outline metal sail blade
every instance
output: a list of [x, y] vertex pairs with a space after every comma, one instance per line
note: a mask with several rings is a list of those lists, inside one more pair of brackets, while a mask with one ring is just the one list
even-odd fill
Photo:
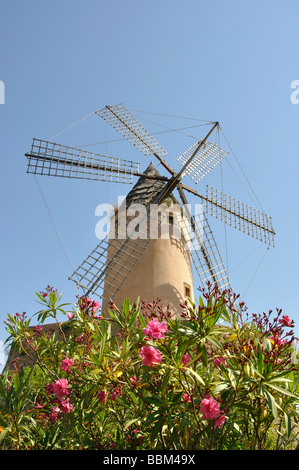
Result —
[[152, 154], [161, 157], [169, 154], [154, 138], [122, 104], [111, 106], [107, 106], [104, 108], [96, 111], [96, 113], [112, 126], [117, 131], [128, 140], [145, 155], [149, 155]]
[[138, 236], [136, 237], [135, 227], [129, 228], [129, 221], [126, 216], [126, 211], [123, 219], [119, 214], [115, 226], [115, 231], [112, 232], [114, 236], [104, 238], [72, 275], [70, 278], [85, 290], [86, 296], [91, 293], [96, 294], [108, 301], [112, 300], [118, 292], [135, 266], [142, 256], [148, 246], [151, 238], [156, 238], [161, 222], [155, 227], [148, 223], [150, 217], [151, 211], [155, 210], [151, 205], [145, 212], [141, 218], [138, 225]]
[[28, 162], [27, 173], [52, 176], [92, 180], [116, 182], [132, 184], [134, 174], [139, 174], [139, 163], [89, 152], [73, 147], [69, 147], [48, 141], [37, 139], [33, 139], [31, 150], [25, 154]]
[[229, 278], [210, 226], [204, 212], [192, 218], [190, 222], [189, 233], [193, 232], [187, 245], [189, 247], [194, 267], [203, 286], [205, 286], [208, 281], [215, 285], [217, 285], [220, 290], [231, 288]]
[[[206, 141], [203, 145], [199, 150], [184, 172], [184, 174], [189, 176], [196, 184], [209, 173], [228, 153], [217, 145]], [[203, 139], [201, 139], [194, 144], [181, 155], [177, 160], [184, 166], [196, 148]]]
[[205, 198], [203, 198], [205, 209], [207, 213], [233, 227], [269, 245], [274, 247], [274, 239], [275, 233], [272, 224], [272, 219], [264, 213], [253, 208], [212, 187], [207, 186], [207, 194]]
[[149, 239], [145, 240], [141, 239], [135, 240], [128, 239], [120, 241], [116, 239], [110, 240], [107, 238], [102, 240], [72, 275], [70, 279], [75, 282], [84, 289], [86, 295], [93, 294], [97, 294], [104, 299], [104, 286], [107, 298], [105, 300], [112, 300], [115, 296], [141, 257], [148, 245]]

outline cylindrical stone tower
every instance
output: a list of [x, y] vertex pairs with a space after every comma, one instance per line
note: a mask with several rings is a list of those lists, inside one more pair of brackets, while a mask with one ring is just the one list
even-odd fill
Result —
[[[169, 306], [173, 317], [180, 316], [181, 309], [180, 304], [184, 302], [186, 298], [194, 299], [192, 268], [190, 252], [186, 247], [183, 235], [178, 236], [177, 224], [174, 226], [173, 222], [181, 211], [181, 207], [171, 194], [164, 203], [167, 207], [168, 220], [164, 220], [159, 229], [157, 238], [149, 239], [149, 243], [139, 239], [131, 240], [126, 250], [119, 256], [118, 248], [123, 244], [124, 240], [116, 240], [117, 236], [110, 240], [107, 257], [107, 265], [118, 254], [118, 268], [107, 273], [104, 286], [102, 311], [105, 315], [108, 311], [110, 300], [110, 286], [117, 286], [118, 290], [112, 300], [117, 307], [121, 308], [125, 298], [129, 298], [131, 303], [135, 302], [138, 297], [143, 301], [151, 302], [160, 298], [165, 307]], [[165, 182], [141, 177], [126, 198], [126, 210], [136, 204], [140, 204], [147, 207], [151, 204], [155, 197], [163, 188]], [[160, 175], [152, 163], [144, 173], [152, 176]], [[134, 266], [130, 268], [130, 261], [134, 257], [136, 258]], [[130, 217], [126, 217], [127, 226]]]

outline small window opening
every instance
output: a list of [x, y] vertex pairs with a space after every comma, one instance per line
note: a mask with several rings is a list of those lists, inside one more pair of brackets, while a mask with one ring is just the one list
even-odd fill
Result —
[[185, 283], [184, 284], [185, 297], [191, 297], [191, 286]]

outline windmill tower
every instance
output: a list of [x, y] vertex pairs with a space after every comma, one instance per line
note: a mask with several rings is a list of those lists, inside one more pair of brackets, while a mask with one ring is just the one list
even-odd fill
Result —
[[[151, 202], [161, 191], [164, 183], [149, 179], [149, 176], [156, 177], [160, 176], [152, 162], [126, 197], [123, 207], [123, 220], [125, 228], [125, 237], [134, 237], [130, 245], [132, 256], [136, 256], [137, 262], [131, 272], [127, 275], [127, 268], [130, 264], [130, 258], [125, 251], [115, 265], [113, 261], [117, 259], [117, 255], [124, 240], [116, 238], [118, 234], [113, 229], [113, 234], [109, 241], [106, 266], [112, 265], [111, 271], [105, 276], [102, 309], [104, 313], [108, 311], [111, 288], [117, 284], [121, 285], [113, 300], [118, 307], [122, 306], [124, 298], [129, 298], [132, 303], [138, 298], [148, 302], [161, 298], [165, 307], [169, 306], [173, 316], [178, 316], [181, 309], [180, 304], [187, 298], [194, 299], [194, 294], [191, 256], [186, 243], [181, 222], [182, 215], [181, 206], [171, 193], [167, 200], [161, 205], [153, 209], [150, 217], [145, 213]], [[150, 237], [150, 241], [140, 260], [140, 238]], [[115, 223], [119, 222], [119, 213], [117, 212]], [[130, 226], [134, 222], [133, 229], [130, 234]], [[137, 212], [139, 216], [136, 221], [134, 216]], [[138, 232], [135, 231], [137, 223]]]
[[[183, 153], [177, 160], [183, 166], [177, 174], [164, 159], [168, 153], [122, 104], [109, 106], [95, 112], [145, 155], [153, 155], [167, 172], [169, 176], [161, 176], [151, 164], [142, 174], [139, 169], [139, 163], [92, 153], [82, 150], [42, 140], [34, 139], [30, 151], [25, 154], [28, 160], [27, 172], [43, 175], [113, 182], [132, 183], [134, 175], [140, 178], [128, 196], [127, 209], [134, 201], [145, 206], [145, 212], [138, 222], [138, 227], [143, 229], [137, 238], [133, 232], [126, 233], [126, 237], [107, 237], [102, 240], [69, 278], [80, 286], [86, 295], [102, 296], [104, 311], [111, 300], [120, 304], [124, 297], [129, 297], [132, 302], [137, 296], [152, 301], [157, 296], [173, 305], [174, 312], [183, 298], [194, 296], [191, 268], [197, 274], [202, 285], [209, 281], [221, 289], [230, 288], [229, 278], [206, 215], [211, 215], [246, 234], [274, 247], [274, 233], [271, 217], [207, 185], [205, 196], [182, 182], [186, 175], [198, 184], [229, 152], [208, 141], [211, 134], [220, 127], [218, 122], [211, 123], [211, 128], [205, 137], [199, 140]], [[181, 203], [180, 208], [172, 214], [184, 213], [181, 229], [184, 235], [180, 244], [173, 236], [167, 239], [153, 237], [146, 222], [151, 219], [157, 207], [162, 207], [164, 203], [177, 206], [173, 193], [177, 189]], [[186, 191], [196, 196], [205, 209], [202, 215], [192, 215], [185, 193]], [[118, 235], [121, 230], [121, 217], [117, 217], [115, 225]], [[126, 228], [130, 225], [126, 214]], [[163, 229], [161, 222], [155, 229]]]

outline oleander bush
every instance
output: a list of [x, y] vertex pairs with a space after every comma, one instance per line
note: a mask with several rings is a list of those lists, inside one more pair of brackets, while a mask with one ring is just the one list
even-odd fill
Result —
[[[112, 303], [106, 317], [99, 313], [99, 304], [90, 298], [80, 297], [73, 306], [61, 303], [61, 294], [49, 287], [42, 293], [36, 293], [41, 309], [29, 320], [25, 314], [8, 315], [6, 327], [9, 334], [8, 343], [20, 354], [34, 358], [34, 367], [21, 367], [17, 359], [12, 370], [5, 370], [0, 381], [0, 446], [1, 450], [78, 449], [163, 449], [174, 450], [221, 449], [226, 450], [295, 449], [297, 445], [298, 407], [298, 353], [293, 332], [294, 322], [280, 311], [249, 315], [246, 306], [230, 291], [221, 291], [209, 284], [202, 290], [197, 305], [186, 301], [182, 306], [181, 318], [173, 319], [169, 308], [164, 309], [161, 300], [152, 303], [140, 302], [132, 304], [126, 299], [121, 310]], [[56, 333], [46, 333], [41, 324], [57, 321], [59, 340]], [[65, 322], [58, 321], [60, 315], [65, 315]]]

